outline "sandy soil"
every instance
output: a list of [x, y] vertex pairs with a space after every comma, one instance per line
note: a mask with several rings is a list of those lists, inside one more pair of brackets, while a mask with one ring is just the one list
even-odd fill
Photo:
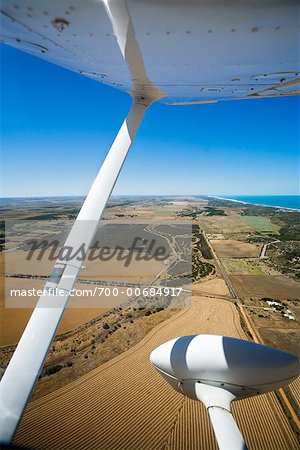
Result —
[[[188, 399], [175, 392], [150, 365], [149, 354], [158, 345], [179, 335], [201, 333], [213, 333], [246, 338], [241, 328], [238, 314], [232, 302], [222, 300], [194, 297], [191, 308], [182, 311], [154, 329], [136, 346], [67, 386], [32, 403], [25, 414], [16, 437], [16, 443], [41, 449], [93, 449], [112, 450], [119, 449], [136, 450], [175, 449], [180, 450], [205, 449], [213, 450], [217, 448], [206, 411], [202, 404]], [[280, 450], [299, 449], [295, 436], [274, 394], [273, 393], [237, 402], [234, 407], [234, 413], [248, 444], [249, 450], [273, 449]]]

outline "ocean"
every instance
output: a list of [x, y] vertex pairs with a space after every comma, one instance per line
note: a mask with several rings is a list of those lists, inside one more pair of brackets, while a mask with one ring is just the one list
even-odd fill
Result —
[[300, 210], [300, 195], [283, 195], [255, 196], [246, 195], [242, 196], [233, 196], [223, 195], [218, 197], [221, 198], [243, 202], [258, 205], [272, 206], [291, 209], [296, 209]]

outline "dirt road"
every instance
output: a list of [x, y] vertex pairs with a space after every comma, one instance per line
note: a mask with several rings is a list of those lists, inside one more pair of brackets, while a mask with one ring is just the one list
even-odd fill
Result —
[[[149, 363], [149, 354], [157, 345], [178, 335], [204, 333], [211, 333], [244, 338], [245, 336], [240, 326], [239, 317], [234, 305], [228, 301], [214, 298], [194, 296], [191, 308], [182, 311], [154, 329], [136, 346], [69, 385], [32, 403], [29, 407], [21, 424], [16, 439], [17, 443], [38, 449], [71, 450], [75, 449], [104, 450], [147, 450], [164, 449], [189, 450], [198, 449], [213, 450], [217, 448], [214, 437], [205, 408], [199, 403], [188, 399], [175, 392], [154, 370]], [[234, 414], [251, 450], [288, 450], [300, 448], [291, 427], [274, 394], [265, 395], [240, 401], [234, 405]]]

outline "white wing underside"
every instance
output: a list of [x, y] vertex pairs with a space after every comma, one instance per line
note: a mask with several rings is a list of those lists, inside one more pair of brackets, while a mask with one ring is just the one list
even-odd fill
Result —
[[250, 0], [246, 2], [235, 0], [163, 0], [128, 0], [128, 13], [132, 26], [128, 28], [124, 40], [129, 39], [131, 34], [136, 41], [136, 49], [139, 53], [139, 70], [133, 70], [124, 60], [102, 0], [54, 0], [50, 1], [32, 0], [2, 0], [2, 22], [1, 41], [5, 43], [98, 81], [126, 92], [142, 92], [153, 89], [160, 93], [161, 101], [168, 104], [210, 103], [216, 101], [294, 95], [299, 93], [299, 21], [300, 3], [296, 0]]

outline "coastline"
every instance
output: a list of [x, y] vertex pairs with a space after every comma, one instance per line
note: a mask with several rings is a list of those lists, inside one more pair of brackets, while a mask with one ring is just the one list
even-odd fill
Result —
[[295, 211], [299, 212], [300, 210], [299, 208], [295, 208], [279, 206], [275, 205], [270, 205], [258, 203], [253, 203], [235, 199], [218, 196], [209, 196], [212, 198], [217, 198], [215, 199], [230, 201], [247, 205], [261, 206], [266, 207], [272, 208], [281, 209], [288, 211]]

